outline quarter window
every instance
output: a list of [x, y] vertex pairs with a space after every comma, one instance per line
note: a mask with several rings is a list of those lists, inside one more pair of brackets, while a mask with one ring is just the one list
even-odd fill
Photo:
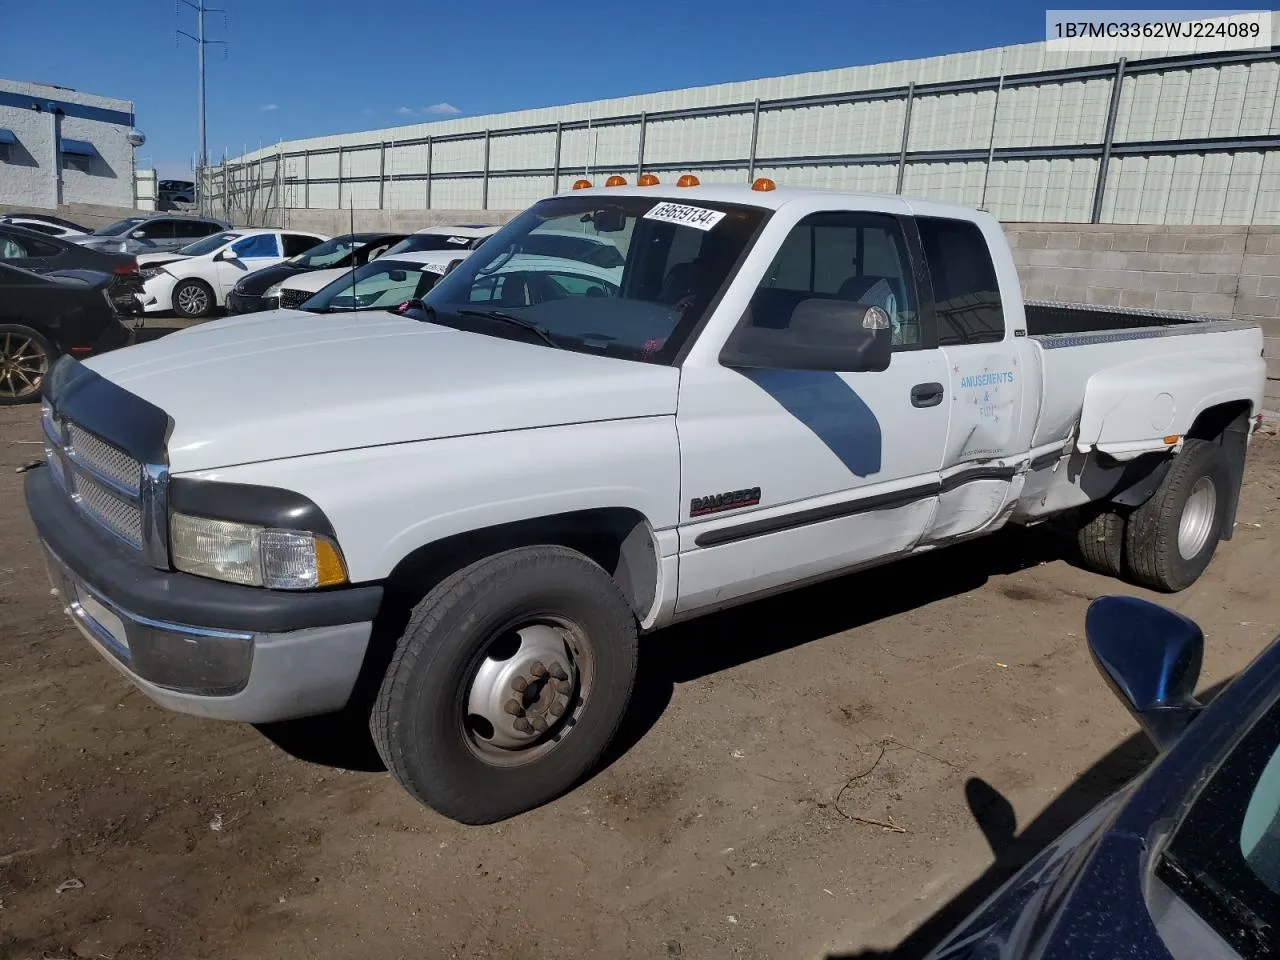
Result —
[[286, 234], [282, 236], [285, 257], [293, 257], [306, 252], [317, 245], [320, 241], [313, 237], [298, 235]]
[[972, 222], [937, 218], [918, 218], [917, 222], [922, 246], [932, 285], [937, 318], [939, 346], [1003, 341], [1005, 330], [1001, 298], [994, 268], [986, 240], [977, 225]]

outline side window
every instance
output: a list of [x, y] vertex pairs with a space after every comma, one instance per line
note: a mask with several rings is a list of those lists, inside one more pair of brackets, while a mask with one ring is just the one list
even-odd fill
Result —
[[276, 235], [267, 233], [245, 237], [233, 244], [232, 250], [236, 257], [240, 259], [270, 258], [279, 256]]
[[[805, 301], [844, 301], [882, 307], [891, 318], [893, 349], [912, 349], [922, 345], [916, 291], [905, 240], [896, 217], [885, 214], [842, 212], [812, 214], [795, 226], [780, 248], [751, 301], [747, 323], [756, 328], [789, 331], [798, 306]], [[833, 329], [827, 335], [837, 337], [839, 332]]]
[[304, 253], [319, 243], [320, 241], [313, 237], [289, 234], [283, 234], [282, 238], [285, 257], [292, 257]]
[[917, 218], [919, 234], [933, 289], [940, 345], [994, 342], [1004, 339], [1005, 329], [1001, 299], [994, 267], [986, 241], [976, 224], [966, 221], [931, 218]]
[[15, 258], [44, 258], [57, 256], [61, 250], [56, 246], [36, 239], [24, 237], [20, 239], [11, 237], [0, 238], [0, 258], [10, 259]]
[[25, 258], [27, 255], [26, 249], [16, 240], [6, 237], [0, 236], [0, 260]]
[[177, 223], [172, 220], [155, 220], [143, 224], [139, 229], [142, 233], [144, 238], [155, 240], [167, 240], [182, 236], [177, 231]]
[[225, 228], [220, 224], [214, 222], [200, 221], [194, 221], [191, 227], [192, 235], [198, 237], [209, 236], [222, 231]]

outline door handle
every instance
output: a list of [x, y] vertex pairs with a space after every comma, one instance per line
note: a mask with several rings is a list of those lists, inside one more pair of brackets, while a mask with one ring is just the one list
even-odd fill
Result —
[[942, 401], [945, 393], [943, 384], [935, 382], [916, 384], [911, 390], [911, 402], [914, 407], [923, 408], [936, 406]]

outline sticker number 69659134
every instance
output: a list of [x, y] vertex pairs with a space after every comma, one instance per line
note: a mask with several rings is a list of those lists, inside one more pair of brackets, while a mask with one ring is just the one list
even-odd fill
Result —
[[709, 232], [725, 215], [723, 212], [705, 208], [669, 202], [659, 202], [644, 215], [645, 219], [674, 223]]

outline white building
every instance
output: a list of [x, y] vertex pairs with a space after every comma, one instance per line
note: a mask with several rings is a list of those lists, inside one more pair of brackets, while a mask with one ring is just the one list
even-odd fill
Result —
[[64, 203], [85, 203], [127, 207], [134, 206], [134, 114], [132, 102], [90, 94], [51, 85], [0, 80], [0, 207], [53, 209]]

